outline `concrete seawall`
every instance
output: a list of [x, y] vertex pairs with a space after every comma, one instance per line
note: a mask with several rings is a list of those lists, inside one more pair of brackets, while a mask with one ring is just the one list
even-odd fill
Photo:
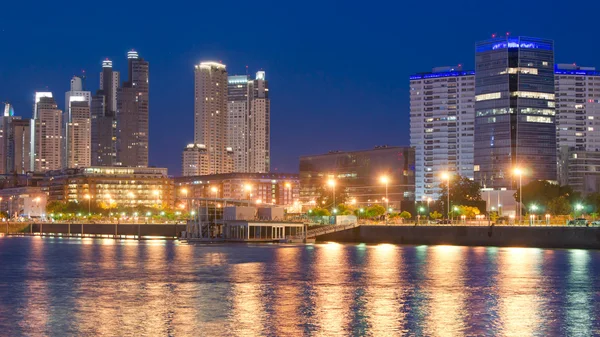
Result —
[[380, 226], [368, 225], [333, 233], [318, 236], [316, 241], [327, 241], [353, 243], [385, 243], [419, 245], [453, 245], [476, 246], [505, 246], [551, 248], [567, 248], [600, 249], [600, 228], [570, 227], [511, 227], [505, 226], [489, 227], [450, 226]]
[[[131, 223], [117, 225], [113, 224], [82, 224], [74, 223], [70, 225], [70, 234], [81, 234], [82, 232], [86, 234], [103, 234], [114, 235], [116, 230], [119, 235], [138, 235], [138, 229], [141, 236], [154, 236], [179, 237], [182, 231], [186, 231], [186, 224], [129, 224]], [[66, 234], [69, 230], [69, 225], [65, 223], [43, 223], [42, 227], [43, 233], [61, 233]], [[40, 224], [37, 223], [32, 225], [32, 230], [35, 234], [40, 231]], [[28, 232], [30, 228], [26, 227], [22, 232]]]

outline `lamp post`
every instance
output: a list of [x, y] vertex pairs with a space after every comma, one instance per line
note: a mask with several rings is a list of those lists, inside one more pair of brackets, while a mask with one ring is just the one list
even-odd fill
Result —
[[380, 178], [381, 184], [382, 182], [385, 186], [385, 190], [386, 206], [385, 218], [385, 222], [386, 226], [388, 224], [389, 212], [389, 206], [388, 191], [388, 187], [389, 179], [387, 176], [383, 176]]
[[213, 187], [215, 186], [211, 187], [211, 190], [214, 194], [215, 201], [214, 210], [214, 219], [216, 222], [217, 214], [217, 194], [218, 190], [217, 187]]
[[514, 174], [519, 176], [519, 223], [521, 222], [522, 218], [522, 205], [523, 201], [522, 188], [522, 177], [523, 171], [519, 168], [515, 168], [513, 172]]
[[447, 172], [443, 172], [441, 176], [443, 180], [446, 180], [447, 184], [447, 210], [448, 214], [447, 215], [449, 221], [450, 217], [450, 178], [450, 174]]
[[252, 186], [250, 185], [244, 185], [244, 189], [247, 193], [248, 197], [247, 196], [248, 207], [250, 206], [250, 202], [251, 196]]
[[190, 212], [189, 211], [189, 202], [187, 198], [188, 194], [188, 192], [187, 188], [182, 188], [181, 191], [181, 193], [183, 193], [185, 197], [186, 201], [186, 211]]
[[161, 193], [157, 190], [155, 190], [154, 189], [153, 194], [155, 197], [155, 203], [157, 208], [159, 208], [160, 194]]
[[284, 205], [287, 205], [291, 202], [289, 201], [293, 198], [290, 197], [291, 193], [291, 183], [287, 182], [286, 181], [285, 186], [287, 193], [286, 199]]
[[328, 181], [328, 185], [332, 187], [333, 200], [332, 209], [332, 213], [335, 213], [335, 206], [336, 208], [335, 199], [335, 191], [336, 181], [333, 179], [329, 179]]

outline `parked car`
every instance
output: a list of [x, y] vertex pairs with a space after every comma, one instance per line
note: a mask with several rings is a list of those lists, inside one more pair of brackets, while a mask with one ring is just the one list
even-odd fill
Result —
[[587, 220], [584, 218], [575, 218], [577, 219], [569, 220], [567, 224], [567, 225], [572, 226], [587, 226], [589, 225]]
[[436, 221], [436, 224], [450, 224], [452, 223], [451, 220], [447, 219], [440, 219]]

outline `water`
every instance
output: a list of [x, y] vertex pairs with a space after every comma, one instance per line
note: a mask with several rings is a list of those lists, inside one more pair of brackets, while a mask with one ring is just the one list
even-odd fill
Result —
[[436, 246], [352, 245], [327, 244], [305, 245], [187, 245], [162, 241], [139, 242], [135, 241], [21, 238], [0, 238], [0, 336], [154, 336], [349, 336], [600, 336], [600, 251]]

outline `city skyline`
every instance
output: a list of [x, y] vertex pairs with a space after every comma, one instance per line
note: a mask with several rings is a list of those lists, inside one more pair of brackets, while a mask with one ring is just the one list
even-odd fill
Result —
[[[298, 157], [313, 152], [367, 148], [377, 145], [408, 145], [408, 83], [403, 79], [411, 74], [440, 65], [463, 64], [464, 69], [474, 69], [473, 47], [476, 42], [510, 30], [514, 34], [545, 37], [556, 41], [556, 62], [599, 66], [594, 57], [595, 49], [589, 24], [575, 25], [575, 9], [537, 8], [546, 20], [535, 23], [510, 20], [499, 25], [486, 18], [487, 9], [464, 5], [469, 8], [470, 22], [453, 22], [442, 32], [434, 26], [426, 26], [416, 34], [409, 29], [420, 21], [404, 12], [398, 17], [390, 15], [400, 6], [394, 3], [377, 23], [370, 19], [350, 28], [341, 23], [356, 20], [376, 9], [360, 10], [352, 6], [340, 14], [332, 4], [325, 4], [316, 18], [316, 24], [301, 32], [293, 28], [302, 23], [307, 11], [302, 10], [275, 17], [272, 10], [268, 10], [256, 29], [270, 32], [257, 41], [234, 33], [233, 27], [210, 34], [196, 34], [214, 25], [216, 17], [196, 25], [186, 24], [197, 5], [193, 5], [177, 20], [178, 24], [160, 28], [148, 25], [107, 27], [107, 34], [85, 29], [77, 35], [94, 42], [88, 49], [73, 51], [68, 40], [51, 42], [54, 53], [33, 52], [51, 45], [48, 38], [64, 30], [69, 20], [74, 24], [86, 22], [85, 16], [74, 15], [74, 9], [58, 9], [43, 3], [40, 7], [49, 15], [29, 18], [21, 14], [10, 16], [4, 21], [2, 36], [7, 44], [20, 53], [0, 55], [1, 64], [10, 65], [2, 70], [2, 78], [9, 80], [0, 85], [0, 98], [14, 104], [16, 114], [26, 117], [30, 116], [32, 92], [46, 88], [56, 94], [60, 108], [64, 109], [61, 95], [68, 90], [68, 80], [85, 68], [87, 75], [86, 90], [93, 89], [98, 81], [98, 66], [106, 56], [115, 61], [114, 67], [122, 73], [127, 69], [123, 59], [127, 51], [135, 47], [152, 65], [151, 81], [152, 85], [150, 136], [150, 165], [167, 167], [175, 174], [181, 170], [181, 147], [191, 141], [193, 115], [193, 66], [204, 60], [222, 60], [231, 74], [244, 74], [246, 64], [251, 70], [263, 69], [268, 73], [270, 85], [278, 90], [273, 91], [272, 142], [272, 170], [288, 172], [297, 170]], [[432, 21], [448, 22], [448, 4], [432, 10], [421, 4], [410, 4], [410, 11], [424, 11]], [[41, 32], [33, 27], [22, 30], [14, 28], [33, 20], [47, 21], [51, 17], [60, 23], [47, 27]], [[128, 4], [115, 13], [108, 8], [99, 8], [94, 15], [110, 14], [115, 21], [126, 20], [124, 13], [135, 8]], [[363, 111], [368, 111], [371, 120], [386, 121], [370, 128], [360, 127]], [[550, 22], [560, 21], [578, 29], [570, 34]], [[370, 29], [382, 34], [372, 43], [362, 39]], [[337, 38], [332, 42], [330, 37], [317, 35], [320, 30], [330, 30]], [[9, 4], [8, 12], [24, 9], [21, 4]], [[150, 18], [158, 16], [155, 8], [143, 9]], [[226, 9], [224, 5], [210, 4], [205, 10]], [[376, 62], [384, 71], [373, 71], [368, 61]], [[327, 139], [314, 139], [313, 133], [328, 133]], [[398, 43], [388, 44], [379, 43], [391, 38]], [[598, 4], [590, 3], [590, 10], [600, 8]], [[35, 38], [37, 47], [27, 45]], [[444, 51], [444, 58], [440, 59], [440, 51]], [[526, 8], [534, 8], [534, 2]]]

